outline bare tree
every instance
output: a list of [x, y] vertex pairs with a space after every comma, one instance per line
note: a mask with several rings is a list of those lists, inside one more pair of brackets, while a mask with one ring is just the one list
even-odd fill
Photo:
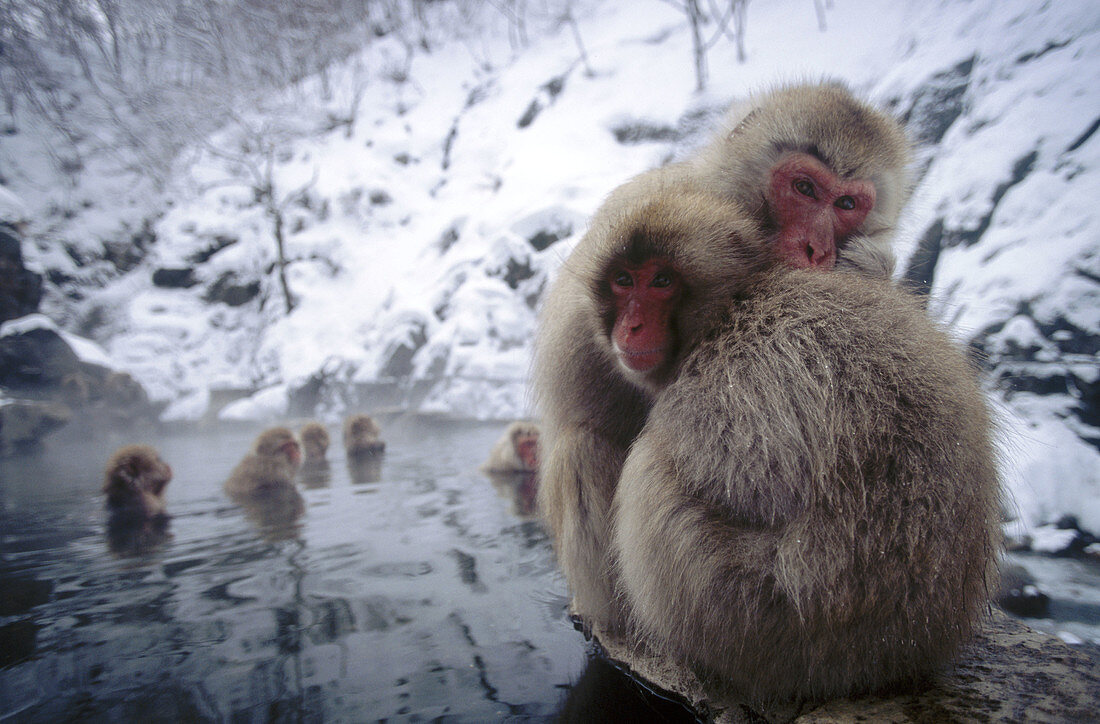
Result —
[[316, 168], [310, 181], [285, 193], [280, 187], [276, 177], [276, 165], [279, 154], [287, 149], [293, 136], [292, 130], [272, 120], [253, 120], [237, 117], [229, 141], [222, 144], [206, 143], [203, 148], [210, 154], [226, 162], [225, 167], [232, 177], [215, 185], [244, 185], [250, 190], [256, 203], [260, 205], [271, 224], [271, 230], [276, 252], [275, 268], [286, 314], [290, 314], [296, 306], [296, 301], [288, 285], [286, 270], [289, 263], [286, 251], [286, 216], [290, 205], [301, 200], [317, 182]]
[[566, 0], [558, 17], [560, 22], [568, 26], [572, 34], [580, 55], [580, 60], [584, 68], [585, 75], [589, 77], [593, 76], [594, 72], [589, 62], [588, 56], [573, 9], [573, 0]]
[[[736, 45], [738, 61], [742, 63], [746, 60], [744, 39], [748, 0], [729, 0], [724, 8], [715, 0], [708, 0], [709, 15], [700, 7], [699, 0], [664, 0], [669, 4], [675, 7], [687, 17], [692, 35], [693, 57], [696, 80], [696, 92], [704, 91], [708, 79], [707, 54], [710, 48], [722, 37], [729, 37]], [[716, 26], [708, 39], [706, 27], [711, 21]]]

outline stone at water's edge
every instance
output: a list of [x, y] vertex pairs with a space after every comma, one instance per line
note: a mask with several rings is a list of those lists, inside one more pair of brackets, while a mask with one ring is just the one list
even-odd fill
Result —
[[11, 454], [38, 444], [46, 435], [67, 423], [72, 417], [72, 412], [67, 406], [54, 402], [43, 402], [19, 400], [0, 401], [0, 456]]
[[830, 701], [803, 712], [792, 706], [759, 713], [738, 702], [710, 698], [693, 673], [663, 658], [634, 652], [621, 643], [599, 637], [607, 656], [626, 665], [636, 675], [687, 700], [698, 712], [708, 713], [714, 722], [792, 722], [796, 724], [818, 724], [867, 721], [901, 724], [920, 722], [965, 722], [978, 721], [1055, 722], [1096, 721], [1100, 716], [1100, 665], [1053, 636], [1035, 630], [997, 610], [952, 668], [936, 676], [930, 686], [921, 692], [890, 697], [865, 697]]

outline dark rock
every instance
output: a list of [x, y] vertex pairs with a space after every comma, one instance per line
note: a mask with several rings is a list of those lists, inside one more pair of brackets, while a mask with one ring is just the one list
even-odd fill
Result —
[[517, 127], [521, 129], [528, 127], [544, 109], [553, 103], [564, 89], [567, 73], [553, 78], [540, 86], [536, 95], [529, 104], [517, 122]]
[[162, 288], [189, 288], [195, 286], [198, 282], [194, 275], [194, 269], [187, 267], [182, 268], [160, 268], [155, 270], [152, 276], [152, 281], [154, 286]]
[[241, 282], [233, 272], [225, 272], [209, 288], [203, 298], [210, 303], [220, 302], [234, 307], [244, 305], [260, 295], [261, 287], [259, 280]]
[[902, 116], [902, 120], [907, 126], [918, 144], [938, 144], [949, 129], [965, 110], [965, 94], [968, 89], [975, 59], [971, 57], [948, 70], [935, 74], [914, 94], [911, 106]]
[[21, 239], [17, 230], [8, 224], [0, 222], [0, 322], [19, 317], [36, 312], [42, 297], [42, 276], [26, 269], [24, 265], [21, 248]]
[[195, 265], [204, 263], [221, 250], [239, 242], [239, 238], [223, 235], [215, 235], [210, 245], [205, 248], [190, 255], [186, 260]]
[[52, 402], [47, 403], [22, 400], [15, 401], [10, 400], [0, 404], [0, 455], [9, 455], [23, 450], [32, 449], [40, 444], [46, 435], [58, 429], [71, 420], [73, 413], [68, 407], [60, 403]]
[[18, 390], [38, 390], [51, 387], [58, 387], [66, 376], [82, 371], [82, 363], [69, 345], [56, 331], [46, 328], [36, 328], [19, 333], [0, 337], [0, 386]]
[[386, 361], [379, 372], [379, 377], [383, 379], [399, 379], [408, 377], [413, 371], [412, 360], [416, 353], [427, 341], [426, 329], [424, 323], [419, 320], [408, 322], [406, 335], [397, 341], [391, 343], [385, 351], [383, 357]]
[[[1100, 448], [1100, 380], [1095, 373], [1095, 350], [1100, 348], [1100, 334], [1093, 330], [1082, 328], [1060, 313], [1045, 319], [1036, 317], [1030, 302], [1021, 302], [1013, 314], [978, 331], [970, 343], [977, 357], [1009, 399], [1020, 393], [1065, 396], [1065, 410], [1081, 424], [1074, 429], [1084, 441]], [[1100, 288], [1087, 274], [1080, 274], [1087, 283]]]
[[596, 632], [607, 654], [645, 682], [683, 698], [716, 722], [794, 722], [798, 724], [815, 724], [868, 721], [902, 723], [918, 722], [1025, 721], [1063, 722], [1095, 720], [1097, 702], [1100, 698], [1100, 665], [1085, 654], [1074, 649], [1056, 637], [1033, 630], [1004, 613], [996, 610], [954, 664], [933, 676], [923, 689], [907, 693], [833, 700], [814, 706], [778, 705], [766, 712], [756, 711], [738, 700], [709, 691], [693, 672], [669, 660], [643, 651], [635, 651]]
[[617, 142], [623, 145], [636, 145], [649, 142], [674, 142], [680, 140], [682, 135], [678, 129], [671, 126], [656, 124], [641, 119], [621, 123], [615, 126], [611, 130]]
[[1001, 571], [1001, 585], [996, 598], [997, 605], [1009, 613], [1022, 617], [1040, 618], [1048, 615], [1050, 604], [1050, 597], [1038, 588], [1036, 580], [1024, 567], [1017, 564], [1006, 564]]

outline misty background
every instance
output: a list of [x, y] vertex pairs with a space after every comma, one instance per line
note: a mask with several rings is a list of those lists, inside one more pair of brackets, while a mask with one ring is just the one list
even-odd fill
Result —
[[[118, 423], [186, 424], [215, 420], [265, 422], [312, 415], [333, 422], [351, 410], [412, 411], [459, 420], [503, 420], [534, 414], [527, 384], [539, 300], [604, 195], [632, 175], [688, 154], [710, 136], [731, 101], [780, 82], [831, 77], [902, 119], [917, 147], [915, 195], [901, 223], [899, 272], [982, 365], [1000, 419], [1013, 542], [1036, 551], [1087, 553], [1100, 531], [1100, 236], [1097, 223], [1100, 15], [1092, 1], [934, 0], [930, 2], [613, 0], [315, 0], [281, 4], [254, 0], [0, 0], [0, 216], [19, 230], [24, 265], [43, 279], [38, 311], [0, 326], [0, 348], [11, 349], [38, 329], [51, 331], [77, 359], [135, 380], [144, 417]], [[60, 400], [99, 424], [98, 383], [29, 377], [10, 365], [3, 374], [0, 407], [23, 399]]]

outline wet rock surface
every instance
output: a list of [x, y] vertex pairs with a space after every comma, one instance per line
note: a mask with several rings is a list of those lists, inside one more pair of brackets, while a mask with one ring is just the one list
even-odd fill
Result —
[[628, 667], [634, 674], [689, 702], [703, 718], [717, 722], [793, 722], [797, 724], [868, 721], [897, 723], [997, 721], [1058, 722], [1095, 720], [1100, 700], [1100, 664], [1053, 636], [1036, 631], [997, 610], [972, 642], [962, 653], [954, 668], [939, 674], [921, 691], [893, 696], [870, 696], [830, 701], [811, 708], [788, 706], [759, 712], [735, 700], [725, 699], [707, 691], [692, 672], [661, 657], [631, 651], [624, 644], [603, 637], [601, 643], [608, 656]]

